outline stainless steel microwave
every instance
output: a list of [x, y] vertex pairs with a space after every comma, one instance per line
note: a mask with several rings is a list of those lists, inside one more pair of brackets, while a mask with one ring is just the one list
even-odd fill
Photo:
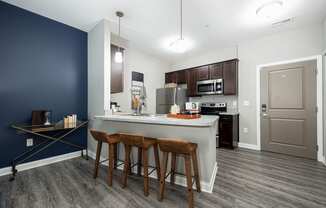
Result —
[[197, 94], [200, 95], [208, 95], [219, 94], [223, 94], [223, 79], [217, 79], [213, 80], [209, 80], [201, 81], [197, 81]]

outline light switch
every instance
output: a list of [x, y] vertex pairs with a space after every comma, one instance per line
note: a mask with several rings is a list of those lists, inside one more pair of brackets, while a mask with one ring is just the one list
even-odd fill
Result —
[[248, 133], [248, 128], [243, 128], [243, 132], [246, 133]]

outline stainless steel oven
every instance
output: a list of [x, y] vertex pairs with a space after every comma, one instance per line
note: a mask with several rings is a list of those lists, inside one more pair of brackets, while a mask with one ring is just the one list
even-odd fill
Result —
[[[227, 112], [227, 103], [202, 103], [201, 106], [201, 114], [204, 115], [213, 115], [217, 116], [221, 113], [219, 112]], [[216, 136], [216, 147], [219, 147], [219, 120], [218, 120]]]
[[201, 81], [197, 81], [197, 94], [200, 95], [206, 95], [219, 94], [223, 94], [223, 79], [218, 79], [214, 80], [209, 80]]

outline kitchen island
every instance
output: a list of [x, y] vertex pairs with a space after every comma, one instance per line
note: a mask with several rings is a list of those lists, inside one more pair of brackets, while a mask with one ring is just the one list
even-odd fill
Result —
[[[158, 138], [180, 138], [198, 144], [198, 158], [202, 190], [206, 192], [212, 192], [213, 187], [217, 170], [216, 155], [216, 137], [218, 116], [203, 116], [198, 119], [193, 119], [189, 120], [183, 119], [168, 118], [166, 115], [144, 116], [120, 115], [107, 115], [103, 116], [96, 116], [91, 127], [111, 133], [130, 133], [143, 135], [147, 137]], [[178, 158], [178, 172], [183, 172], [184, 162], [183, 158]], [[184, 176], [177, 176], [176, 181], [177, 184], [185, 186], [186, 184]], [[154, 165], [153, 152], [149, 151], [150, 165]], [[123, 149], [121, 144], [119, 150], [120, 160], [123, 153]], [[134, 152], [133, 157], [136, 161], [136, 155]], [[101, 156], [106, 157], [105, 151]], [[95, 147], [94, 143], [89, 145]], [[154, 174], [153, 177], [157, 177]]]

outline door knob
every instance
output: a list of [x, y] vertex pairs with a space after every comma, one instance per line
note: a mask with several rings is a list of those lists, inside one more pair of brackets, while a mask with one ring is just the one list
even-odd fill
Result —
[[263, 118], [264, 117], [268, 117], [268, 114], [266, 113], [262, 113]]

